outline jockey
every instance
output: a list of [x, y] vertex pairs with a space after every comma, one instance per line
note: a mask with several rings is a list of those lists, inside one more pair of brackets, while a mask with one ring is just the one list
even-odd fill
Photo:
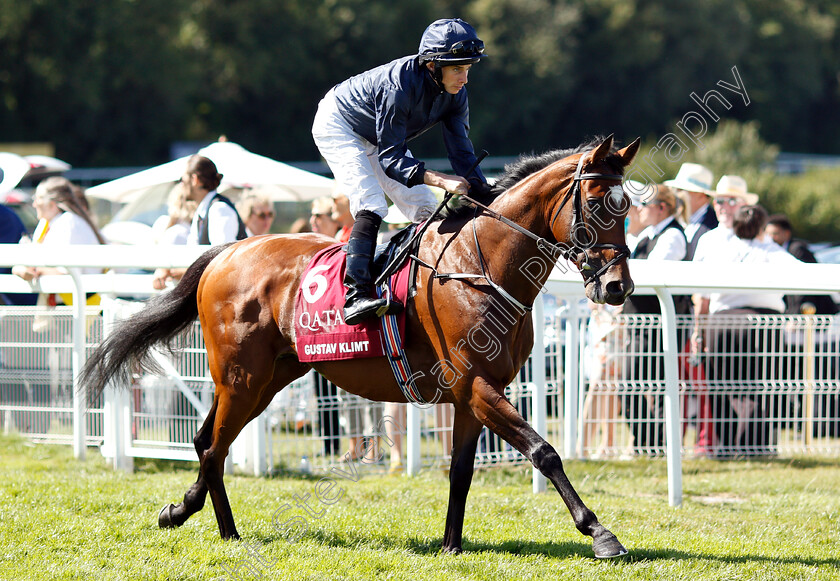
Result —
[[[370, 268], [379, 226], [388, 209], [386, 194], [411, 221], [418, 222], [429, 218], [438, 204], [430, 185], [461, 195], [470, 191], [482, 193], [488, 188], [485, 177], [477, 167], [471, 175], [465, 175], [477, 159], [468, 136], [469, 114], [466, 86], [469, 69], [484, 56], [484, 45], [471, 25], [459, 19], [441, 19], [432, 23], [423, 33], [417, 55], [403, 57], [355, 76], [333, 87], [320, 102], [312, 130], [315, 143], [334, 174], [340, 190], [348, 195], [355, 222], [348, 243], [344, 284], [347, 289], [344, 310], [344, 321], [351, 325], [384, 312], [387, 300], [373, 298]], [[456, 176], [426, 169], [424, 163], [414, 158], [406, 143], [439, 122], [450, 161]], [[403, 306], [392, 302], [388, 313], [397, 312]]]

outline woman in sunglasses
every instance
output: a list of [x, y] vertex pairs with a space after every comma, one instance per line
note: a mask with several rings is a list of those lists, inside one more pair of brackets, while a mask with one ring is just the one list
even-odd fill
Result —
[[267, 195], [252, 191], [247, 191], [240, 196], [236, 204], [236, 210], [244, 222], [248, 236], [255, 236], [269, 233], [271, 229], [275, 216], [274, 206], [271, 200]]
[[[344, 284], [347, 290], [343, 317], [348, 324], [355, 324], [374, 315], [387, 301], [372, 297], [370, 265], [379, 226], [388, 209], [386, 194], [411, 221], [418, 222], [430, 217], [438, 203], [429, 186], [435, 186], [457, 194], [484, 193], [488, 187], [480, 169], [466, 175], [477, 159], [468, 135], [469, 111], [466, 86], [470, 67], [484, 57], [484, 45], [471, 25], [459, 19], [443, 19], [434, 22], [424, 31], [417, 55], [403, 57], [350, 78], [331, 89], [319, 104], [312, 130], [315, 143], [334, 174], [340, 189], [350, 197], [350, 208], [355, 220], [348, 244]], [[455, 175], [428, 169], [408, 151], [407, 142], [436, 124], [441, 123], [445, 144]], [[391, 312], [402, 307], [392, 302]]]

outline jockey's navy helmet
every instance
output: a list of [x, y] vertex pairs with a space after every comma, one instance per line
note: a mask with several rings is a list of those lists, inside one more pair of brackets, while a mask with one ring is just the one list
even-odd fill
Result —
[[484, 43], [478, 37], [476, 32], [472, 26], [463, 20], [457, 19], [440, 19], [429, 25], [422, 35], [419, 48], [419, 58], [421, 63], [432, 62], [439, 66], [472, 64], [477, 62], [484, 57]]

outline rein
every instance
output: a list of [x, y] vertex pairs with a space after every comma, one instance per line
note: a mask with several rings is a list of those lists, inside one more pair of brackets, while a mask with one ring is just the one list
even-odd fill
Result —
[[[461, 198], [486, 211], [488, 215], [526, 236], [536, 241], [538, 248], [553, 256], [558, 253], [568, 260], [575, 262], [576, 255], [583, 251], [585, 258], [580, 267], [585, 279], [585, 285], [596, 280], [612, 266], [622, 259], [631, 255], [628, 246], [608, 243], [599, 243], [587, 244], [581, 248], [576, 247], [559, 249], [546, 239], [535, 234], [467, 195], [462, 195]], [[581, 181], [602, 179], [622, 181], [623, 176], [618, 174], [582, 173], [583, 154], [578, 162], [571, 189], [567, 191], [554, 213], [549, 223], [549, 229], [553, 231], [553, 226], [567, 202], [573, 198], [574, 211], [571, 231], [574, 232], [581, 224], [588, 237], [588, 232], [585, 228], [586, 223], [583, 218]], [[589, 261], [588, 249], [617, 249], [616, 255], [593, 274]]]
[[[412, 254], [411, 258], [434, 272], [434, 278], [447, 279], [471, 279], [482, 278], [503, 297], [523, 311], [531, 311], [532, 307], [523, 304], [490, 278], [479, 242], [475, 222], [480, 208], [491, 217], [535, 241], [539, 249], [552, 257], [559, 253], [568, 260], [575, 262], [576, 255], [582, 251], [585, 256], [580, 268], [584, 276], [584, 285], [596, 280], [613, 265], [631, 254], [628, 246], [608, 243], [599, 243], [587, 244], [583, 247], [559, 248], [547, 239], [537, 235], [467, 195], [461, 195], [460, 197], [476, 206], [476, 214], [472, 220], [474, 237], [482, 274], [456, 273], [438, 273], [436, 269]], [[583, 155], [581, 155], [573, 179], [572, 187], [566, 193], [555, 211], [549, 223], [549, 230], [553, 230], [553, 225], [563, 208], [570, 199], [574, 200], [574, 211], [572, 225], [572, 232], [582, 224], [589, 237], [583, 217], [581, 181], [603, 179], [620, 181], [624, 176], [617, 174], [582, 173]], [[612, 249], [617, 251], [615, 256], [594, 273], [589, 262], [588, 250], [596, 248]]]

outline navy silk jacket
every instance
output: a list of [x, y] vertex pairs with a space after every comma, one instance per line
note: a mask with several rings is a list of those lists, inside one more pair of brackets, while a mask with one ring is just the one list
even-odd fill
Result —
[[[407, 141], [418, 136], [439, 122], [442, 124], [444, 141], [452, 167], [456, 174], [463, 176], [477, 160], [469, 136], [469, 111], [466, 87], [453, 96], [439, 87], [426, 67], [419, 64], [416, 56], [406, 56], [357, 75], [337, 85], [334, 89], [339, 111], [358, 135], [378, 146], [379, 162], [388, 176], [409, 187], [423, 183], [425, 164], [407, 155]], [[468, 180], [474, 182], [487, 182], [478, 167]]]

